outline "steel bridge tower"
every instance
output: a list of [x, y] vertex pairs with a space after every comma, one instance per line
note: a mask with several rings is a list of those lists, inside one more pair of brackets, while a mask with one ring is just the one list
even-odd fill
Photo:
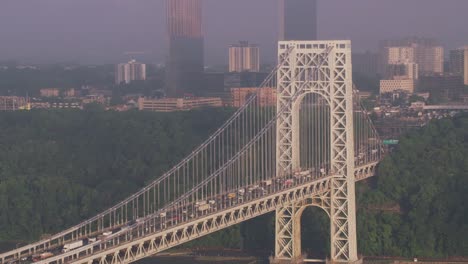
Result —
[[334, 175], [328, 192], [321, 197], [312, 197], [307, 200], [285, 205], [276, 209], [276, 227], [275, 260], [292, 263], [301, 258], [301, 234], [300, 225], [302, 213], [307, 206], [317, 206], [325, 210], [330, 217], [331, 245], [331, 261], [351, 263], [358, 260], [357, 252], [356, 229], [354, 157], [352, 69], [351, 58], [351, 41], [280, 41], [278, 50], [280, 62], [285, 61], [277, 72], [277, 109], [288, 109], [279, 113], [277, 124], [276, 153], [277, 175], [290, 175], [295, 171], [300, 169], [300, 160], [299, 111], [302, 99], [308, 94], [317, 94], [325, 100], [329, 108], [329, 141], [329, 161], [328, 170]]

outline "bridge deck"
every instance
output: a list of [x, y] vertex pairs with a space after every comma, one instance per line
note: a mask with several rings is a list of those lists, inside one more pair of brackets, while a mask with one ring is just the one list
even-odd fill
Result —
[[[199, 206], [194, 203], [185, 205], [186, 214], [181, 216], [173, 213], [181, 208], [172, 208], [172, 211], [166, 211], [163, 218], [161, 214], [155, 215], [132, 225], [121, 225], [120, 230], [110, 236], [68, 252], [59, 252], [60, 247], [55, 249], [56, 256], [37, 262], [37, 264], [82, 263], [92, 263], [98, 261], [102, 263], [118, 263], [122, 261], [127, 263], [161, 252], [170, 248], [233, 225], [275, 210], [278, 205], [316, 196], [320, 196], [328, 190], [330, 180], [333, 176], [311, 178], [308, 175], [296, 180], [292, 185], [286, 184], [286, 180], [280, 179], [274, 179], [271, 184], [261, 191], [253, 191], [249, 193], [246, 186], [246, 195], [228, 199], [227, 194], [212, 197], [213, 203], [207, 211], [198, 211]], [[356, 168], [355, 172], [356, 182], [374, 175], [377, 162], [373, 162]], [[10, 260], [6, 258], [0, 263], [6, 263]]]

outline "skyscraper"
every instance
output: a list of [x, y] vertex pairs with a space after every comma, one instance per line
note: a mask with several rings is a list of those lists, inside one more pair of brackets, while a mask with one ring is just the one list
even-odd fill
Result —
[[241, 41], [237, 44], [230, 45], [229, 52], [229, 72], [259, 72], [260, 68], [260, 58], [259, 49], [257, 45], [250, 44], [246, 41]]
[[187, 93], [197, 94], [202, 85], [203, 80], [204, 62], [204, 44], [202, 28], [202, 0], [166, 0], [166, 7], [168, 40], [169, 52], [166, 63], [166, 95], [170, 97], [180, 97]]
[[317, 40], [317, 0], [280, 0], [280, 40]]

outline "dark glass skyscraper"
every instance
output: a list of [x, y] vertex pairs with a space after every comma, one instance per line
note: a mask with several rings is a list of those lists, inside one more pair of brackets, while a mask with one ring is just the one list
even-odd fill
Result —
[[202, 0], [166, 0], [166, 7], [168, 40], [169, 52], [166, 63], [166, 95], [170, 97], [180, 97], [187, 93], [197, 94], [201, 87], [203, 82], [204, 60], [204, 44], [202, 28]]
[[317, 40], [317, 0], [280, 0], [280, 40]]

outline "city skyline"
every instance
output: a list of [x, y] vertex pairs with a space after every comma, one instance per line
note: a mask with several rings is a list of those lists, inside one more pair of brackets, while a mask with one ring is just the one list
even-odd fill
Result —
[[[163, 63], [166, 53], [165, 32], [165, 21], [163, 0], [152, 1], [148, 0], [131, 1], [111, 0], [94, 1], [88, 0], [76, 1], [42, 0], [37, 2], [11, 1], [4, 2], [0, 11], [0, 33], [2, 37], [2, 44], [0, 48], [0, 60], [16, 59], [22, 61], [41, 63], [71, 61], [82, 63], [112, 63], [131, 58], [123, 53], [136, 51], [145, 53], [136, 59], [156, 63]], [[410, 2], [403, 0], [388, 1], [380, 0], [357, 0], [353, 1], [329, 0], [319, 2], [319, 35], [321, 39], [352, 39], [354, 51], [376, 50], [381, 39], [413, 35], [438, 38], [447, 50], [468, 44], [468, 28], [464, 27], [468, 22], [464, 12], [468, 7], [468, 2], [461, 0], [441, 1], [435, 0], [419, 0]], [[275, 58], [276, 41], [279, 33], [278, 10], [277, 1], [267, 0], [249, 1], [205, 0], [204, 17], [207, 64], [216, 64], [227, 63], [227, 53], [228, 45], [240, 39], [247, 39], [260, 45], [265, 63]], [[433, 23], [443, 18], [444, 23]], [[424, 10], [419, 6], [424, 1]]]

